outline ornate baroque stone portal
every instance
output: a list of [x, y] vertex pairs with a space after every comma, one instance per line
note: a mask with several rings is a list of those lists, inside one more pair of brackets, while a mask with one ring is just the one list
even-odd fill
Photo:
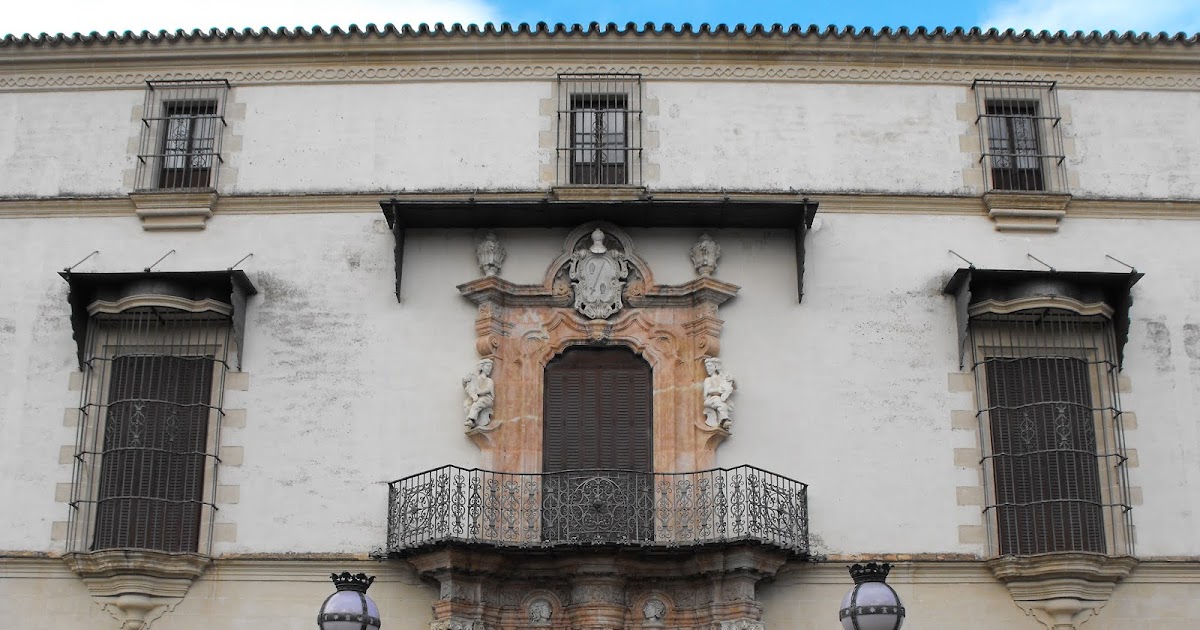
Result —
[[588, 223], [570, 231], [560, 255], [550, 263], [542, 284], [516, 285], [493, 274], [458, 286], [460, 293], [477, 304], [476, 347], [481, 357], [493, 360], [495, 396], [491, 423], [476, 425], [467, 431], [483, 452], [483, 468], [508, 472], [541, 472], [543, 385], [545, 367], [549, 361], [572, 345], [624, 345], [646, 358], [653, 370], [653, 421], [654, 471], [659, 472], [696, 471], [714, 466], [716, 446], [729, 434], [726, 426], [706, 424], [704, 402], [705, 358], [719, 356], [722, 321], [717, 316], [718, 307], [736, 294], [738, 287], [705, 275], [679, 285], [657, 285], [646, 262], [638, 256], [628, 235], [608, 223]]
[[[509, 473], [542, 473], [544, 379], [547, 363], [573, 345], [620, 345], [639, 353], [652, 368], [653, 470], [657, 473], [686, 473], [714, 467], [716, 446], [727, 436], [733, 380], [719, 369], [721, 323], [717, 308], [735, 295], [739, 287], [713, 279], [717, 248], [710, 237], [693, 253], [700, 277], [679, 285], [658, 285], [628, 236], [611, 224], [589, 223], [572, 230], [539, 284], [518, 285], [491, 274], [459, 286], [459, 291], [477, 305], [476, 346], [482, 362], [463, 382], [467, 392], [468, 434], [483, 452], [482, 468]], [[460, 538], [406, 548], [401, 554], [424, 578], [440, 585], [430, 630], [613, 630], [618, 629], [763, 630], [761, 603], [756, 598], [756, 584], [773, 576], [794, 551], [753, 540], [717, 537], [709, 544], [662, 545], [657, 535], [705, 527], [698, 511], [655, 509], [673, 488], [655, 484], [647, 518], [656, 528], [630, 540], [530, 539], [517, 542], [500, 534], [474, 543]], [[509, 478], [477, 482], [446, 478], [447, 489], [459, 483], [502, 519], [540, 512], [539, 486], [516, 483]], [[716, 492], [723, 506], [746, 502], [738, 488], [727, 498], [709, 482], [691, 480], [685, 475], [675, 483], [686, 493]], [[739, 513], [717, 527], [735, 528], [746, 519]], [[524, 525], [534, 531], [544, 521], [535, 516]], [[464, 504], [461, 519], [476, 519]], [[493, 414], [489, 423], [483, 410], [490, 403]], [[604, 501], [594, 497], [593, 509], [602, 509]], [[750, 483], [738, 476], [734, 484]]]

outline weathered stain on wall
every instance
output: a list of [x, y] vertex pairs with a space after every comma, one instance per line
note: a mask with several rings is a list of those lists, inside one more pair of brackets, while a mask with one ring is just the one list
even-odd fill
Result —
[[1144, 344], [1146, 349], [1153, 357], [1155, 369], [1160, 373], [1169, 372], [1173, 370], [1171, 341], [1169, 329], [1163, 320], [1147, 320], [1145, 324], [1146, 335]]

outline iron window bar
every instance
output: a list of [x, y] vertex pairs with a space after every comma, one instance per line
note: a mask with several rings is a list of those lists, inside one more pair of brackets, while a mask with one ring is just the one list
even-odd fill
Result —
[[395, 555], [446, 543], [482, 544], [496, 547], [539, 548], [605, 546], [694, 547], [746, 541], [778, 548], [800, 556], [809, 554], [807, 498], [807, 484], [750, 466], [680, 473], [656, 473], [621, 470], [575, 470], [547, 473], [506, 473], [448, 465], [389, 482], [387, 552]]
[[1055, 81], [1011, 81], [976, 79], [972, 84], [977, 110], [976, 124], [981, 150], [979, 161], [983, 166], [986, 190], [1066, 193], [1065, 154]]
[[616, 185], [640, 185], [642, 181], [642, 92], [641, 75], [634, 73], [564, 73], [558, 75], [556, 160], [559, 184], [611, 186]]
[[193, 80], [148, 81], [143, 109], [142, 130], [139, 147], [136, 186], [140, 190], [200, 190], [217, 189], [220, 166], [223, 162], [222, 141], [227, 122], [225, 116], [229, 82], [223, 79], [197, 79]]

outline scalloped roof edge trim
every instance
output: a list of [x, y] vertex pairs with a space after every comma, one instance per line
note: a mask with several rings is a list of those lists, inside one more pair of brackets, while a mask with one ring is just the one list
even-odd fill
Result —
[[565, 24], [529, 23], [512, 24], [504, 22], [499, 24], [467, 25], [421, 24], [417, 26], [387, 24], [381, 27], [371, 24], [361, 27], [353, 23], [347, 27], [278, 27], [175, 30], [125, 32], [23, 35], [6, 35], [0, 42], [0, 47], [54, 46], [88, 44], [147, 44], [221, 40], [338, 39], [377, 37], [423, 38], [528, 35], [571, 36], [618, 36], [641, 35], [786, 37], [811, 37], [826, 39], [993, 42], [1162, 44], [1200, 45], [1200, 34], [1135, 32], [1065, 31], [966, 28], [884, 27], [879, 29], [829, 26], [825, 27], [775, 24], [733, 25], [703, 23], [698, 25], [647, 22], [641, 26], [631, 21], [623, 26], [615, 23]]

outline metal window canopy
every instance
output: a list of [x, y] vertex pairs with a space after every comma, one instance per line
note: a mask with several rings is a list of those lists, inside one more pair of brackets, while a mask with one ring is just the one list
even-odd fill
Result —
[[656, 228], [709, 228], [786, 229], [794, 231], [798, 301], [802, 301], [806, 233], [811, 227], [818, 208], [817, 202], [798, 195], [765, 200], [761, 197], [741, 199], [719, 192], [708, 198], [660, 199], [648, 195], [636, 200], [558, 201], [549, 197], [515, 200], [427, 200], [409, 200], [393, 197], [379, 202], [395, 238], [396, 298], [400, 301], [405, 236], [407, 229], [558, 228], [573, 227], [587, 222], [601, 220], [625, 227]]
[[97, 300], [114, 301], [127, 297], [143, 295], [164, 295], [198, 301], [210, 299], [229, 305], [232, 309], [231, 317], [234, 337], [238, 348], [238, 367], [240, 371], [244, 350], [244, 323], [247, 299], [258, 292], [243, 271], [231, 269], [217, 271], [158, 272], [77, 273], [66, 271], [58, 273], [70, 286], [68, 301], [71, 306], [71, 321], [80, 369], [83, 369], [87, 340], [88, 306]]
[[961, 367], [969, 336], [970, 305], [988, 300], [1007, 301], [1030, 297], [1066, 297], [1085, 303], [1103, 302], [1113, 310], [1112, 321], [1116, 344], [1118, 366], [1123, 365], [1123, 349], [1127, 340], [1130, 326], [1129, 311], [1132, 304], [1131, 288], [1145, 275], [1135, 271], [1120, 273], [1096, 272], [978, 269], [972, 268], [959, 268], [944, 287], [943, 294], [955, 295], [960, 362]]

